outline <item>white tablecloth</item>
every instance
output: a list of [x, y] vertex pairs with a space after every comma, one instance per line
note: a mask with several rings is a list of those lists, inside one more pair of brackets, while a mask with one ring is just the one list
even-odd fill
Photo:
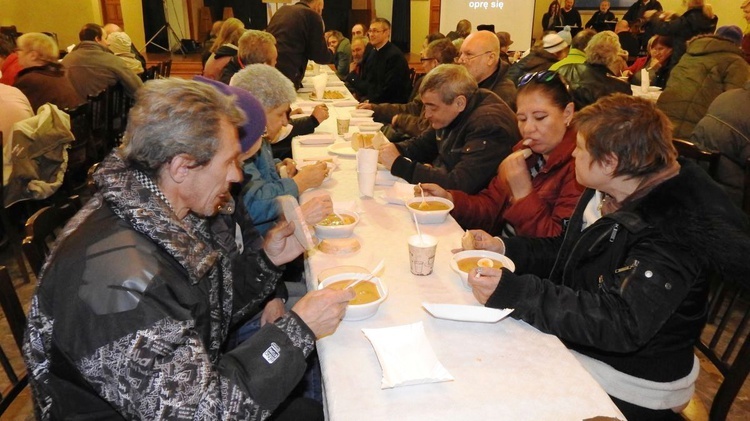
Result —
[[[421, 302], [477, 304], [471, 292], [463, 287], [459, 278], [449, 266], [452, 249], [460, 246], [461, 229], [452, 218], [440, 225], [422, 225], [423, 232], [439, 237], [434, 272], [427, 277], [410, 274], [406, 238], [416, 232], [406, 207], [388, 204], [379, 196], [385, 187], [376, 186], [376, 198], [359, 198], [354, 158], [339, 157], [339, 167], [322, 187], [302, 194], [302, 202], [321, 192], [328, 192], [335, 202], [352, 202], [362, 219], [354, 231], [362, 246], [361, 251], [345, 256], [328, 255], [317, 250], [309, 251], [306, 268], [309, 289], [317, 287], [317, 276], [322, 270], [341, 265], [356, 265], [371, 269], [381, 258], [386, 260], [382, 278], [389, 288], [389, 295], [373, 318], [356, 322], [343, 322], [334, 334], [318, 341], [318, 352], [322, 368], [327, 416], [329, 420], [490, 420], [579, 420], [600, 415], [625, 419], [607, 395], [558, 339], [510, 317], [493, 324], [459, 322], [434, 318], [421, 307]], [[382, 373], [376, 354], [361, 329], [390, 327], [418, 322], [423, 321], [427, 338], [441, 363], [454, 377], [455, 381], [384, 389], [380, 389]], [[302, 146], [295, 140], [292, 147], [295, 159], [328, 155], [326, 146]], [[332, 116], [318, 128], [318, 132], [335, 132], [336, 113], [350, 111], [330, 106]]]

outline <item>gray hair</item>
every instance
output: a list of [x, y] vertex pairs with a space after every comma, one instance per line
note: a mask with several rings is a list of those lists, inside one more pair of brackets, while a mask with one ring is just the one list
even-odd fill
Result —
[[609, 66], [617, 60], [621, 48], [618, 36], [613, 31], [602, 31], [592, 37], [585, 49], [586, 57], [586, 61], [591, 64], [599, 64]]
[[252, 64], [261, 63], [266, 64], [270, 63], [272, 50], [276, 44], [276, 39], [271, 33], [251, 29], [246, 31], [240, 38], [238, 42], [238, 54], [243, 64], [247, 65]]
[[478, 89], [478, 85], [474, 77], [472, 77], [464, 66], [455, 64], [441, 64], [427, 74], [424, 78], [419, 90], [419, 95], [422, 96], [427, 91], [433, 91], [440, 94], [441, 101], [446, 104], [451, 104], [459, 96], [464, 95], [468, 100]]
[[218, 149], [220, 142], [218, 135], [221, 122], [227, 121], [234, 126], [239, 126], [245, 122], [245, 115], [235, 104], [234, 97], [225, 95], [209, 84], [175, 78], [168, 78], [150, 81], [137, 91], [135, 104], [131, 109], [128, 117], [129, 121], [123, 139], [122, 154], [124, 159], [129, 165], [142, 171], [153, 177], [157, 175], [161, 167], [177, 155], [184, 154], [190, 155], [200, 166], [210, 161]]
[[267, 111], [285, 104], [290, 104], [296, 100], [296, 93], [292, 82], [277, 69], [265, 64], [252, 64], [241, 70], [233, 76], [230, 82], [230, 86], [234, 86], [250, 92], [262, 105]]
[[17, 44], [20, 49], [27, 51], [34, 51], [39, 55], [40, 59], [46, 62], [52, 62], [57, 61], [59, 54], [59, 49], [57, 44], [53, 38], [46, 34], [37, 32], [32, 32], [21, 35], [17, 40]]

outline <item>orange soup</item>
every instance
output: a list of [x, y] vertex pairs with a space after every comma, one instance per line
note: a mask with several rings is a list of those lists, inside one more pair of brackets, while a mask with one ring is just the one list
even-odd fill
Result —
[[331, 214], [327, 216], [327, 217], [320, 221], [317, 225], [326, 226], [340, 226], [353, 224], [355, 221], [355, 217], [345, 214], [341, 214], [341, 218], [335, 214]]
[[473, 269], [479, 267], [489, 267], [501, 269], [503, 265], [500, 261], [484, 257], [469, 257], [457, 261], [457, 265], [460, 271], [468, 273]]
[[442, 211], [447, 210], [451, 207], [443, 202], [432, 200], [427, 200], [423, 202], [421, 201], [414, 202], [407, 205], [413, 209], [425, 211]]
[[[348, 304], [355, 305], [366, 304], [378, 300], [380, 296], [378, 292], [376, 284], [368, 281], [362, 281], [355, 285], [354, 288], [356, 295]], [[342, 290], [348, 287], [355, 280], [343, 280], [331, 284], [327, 287], [337, 290]]]

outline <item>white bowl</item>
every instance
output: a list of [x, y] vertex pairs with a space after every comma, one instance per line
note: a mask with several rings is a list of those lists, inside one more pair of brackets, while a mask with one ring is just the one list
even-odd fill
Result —
[[357, 213], [353, 211], [334, 208], [334, 211], [340, 215], [344, 216], [345, 215], [352, 216], [355, 221], [351, 224], [330, 226], [315, 224], [314, 228], [317, 237], [322, 238], [347, 238], [352, 235], [355, 227], [360, 219]]
[[478, 257], [494, 259], [501, 262], [504, 267], [508, 268], [512, 272], [516, 271], [514, 262], [504, 255], [495, 252], [484, 250], [466, 250], [454, 254], [451, 259], [450, 265], [453, 270], [460, 276], [463, 286], [468, 289], [471, 289], [468, 283], [468, 273], [460, 270], [457, 263], [462, 259], [470, 257]]
[[374, 110], [364, 109], [357, 109], [350, 111], [350, 113], [351, 117], [369, 117], [373, 116], [374, 112]]
[[358, 126], [361, 132], [375, 132], [379, 130], [383, 125], [382, 123], [374, 122], [371, 123], [369, 122], [367, 123], [360, 123]]
[[[379, 294], [381, 298], [369, 303], [356, 305], [348, 304], [343, 320], [352, 321], [363, 320], [373, 316], [377, 312], [380, 305], [387, 297], [388, 291], [385, 285], [379, 277], [374, 277], [368, 281], [361, 281], [375, 283]], [[363, 276], [361, 273], [340, 273], [329, 277], [323, 280], [319, 285], [318, 289], [322, 289], [335, 282], [346, 280], [353, 280]]]
[[446, 199], [438, 197], [425, 197], [425, 201], [437, 201], [448, 205], [448, 210], [435, 210], [433, 211], [415, 209], [408, 205], [414, 203], [421, 203], [423, 198], [419, 197], [414, 197], [404, 202], [411, 213], [416, 215], [417, 221], [424, 224], [436, 224], [443, 223], [446, 219], [448, 214], [453, 210], [454, 206], [452, 202]]

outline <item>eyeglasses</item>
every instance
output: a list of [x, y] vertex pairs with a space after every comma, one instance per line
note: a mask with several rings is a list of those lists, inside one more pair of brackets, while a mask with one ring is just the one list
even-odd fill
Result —
[[460, 62], [462, 59], [465, 63], [479, 57], [482, 56], [492, 53], [492, 51], [486, 51], [480, 54], [476, 54], [472, 55], [473, 54], [461, 52], [455, 61]]
[[387, 30], [383, 30], [373, 29], [372, 28], [368, 30], [368, 33], [375, 33], [377, 34], [385, 32]]
[[436, 58], [426, 58], [422, 57], [424, 58], [420, 58], [420, 60], [422, 63], [430, 61], [437, 60]]

